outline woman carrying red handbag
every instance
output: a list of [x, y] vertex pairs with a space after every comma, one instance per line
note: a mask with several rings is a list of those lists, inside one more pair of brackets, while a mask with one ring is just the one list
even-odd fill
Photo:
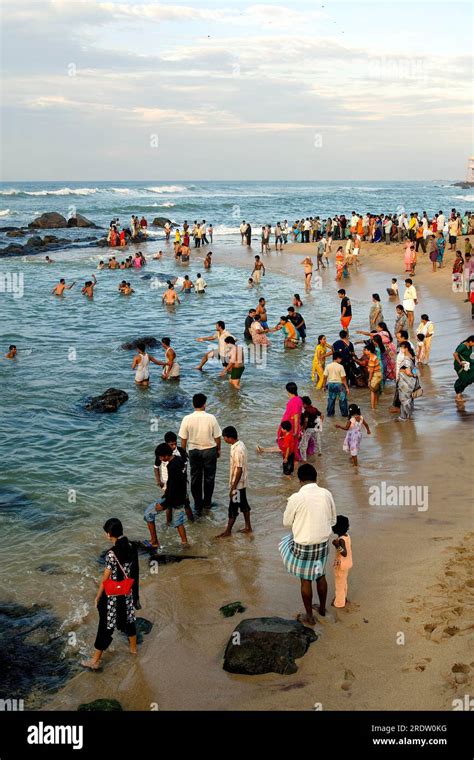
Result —
[[137, 648], [135, 608], [138, 608], [138, 567], [137, 550], [123, 534], [123, 527], [121, 521], [116, 518], [111, 518], [104, 524], [103, 528], [113, 546], [105, 555], [105, 568], [95, 601], [99, 614], [99, 624], [95, 644], [95, 651], [92, 658], [81, 663], [85, 667], [97, 671], [101, 666], [100, 662], [104, 651], [109, 647], [115, 629], [125, 632], [129, 639], [130, 654], [137, 654]]

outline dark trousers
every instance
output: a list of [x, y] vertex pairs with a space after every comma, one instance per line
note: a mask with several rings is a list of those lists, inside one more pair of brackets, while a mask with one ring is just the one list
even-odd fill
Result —
[[211, 504], [214, 487], [217, 462], [217, 447], [200, 450], [196, 449], [189, 450], [189, 455], [191, 479], [191, 491], [194, 501], [196, 511], [201, 511], [204, 507], [209, 508]]
[[[100, 651], [106, 651], [112, 641], [114, 629], [107, 629], [107, 598], [104, 592], [100, 598], [97, 607], [99, 614], [99, 623], [94, 648]], [[136, 636], [136, 623], [126, 623], [126, 608], [125, 597], [117, 597], [117, 629], [125, 632], [128, 637]]]

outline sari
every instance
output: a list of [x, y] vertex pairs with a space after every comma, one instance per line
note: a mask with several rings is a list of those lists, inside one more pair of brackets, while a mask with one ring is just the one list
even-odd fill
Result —
[[385, 349], [382, 359], [383, 359], [385, 379], [390, 380], [394, 380], [396, 376], [396, 348], [394, 344], [390, 339], [389, 334], [385, 331], [381, 331], [377, 333], [381, 336]]
[[375, 224], [375, 229], [373, 242], [376, 243], [381, 241], [382, 239], [382, 224], [381, 220], [377, 220]]
[[369, 317], [370, 329], [375, 331], [378, 324], [385, 321], [382, 312], [382, 308], [380, 303], [375, 303], [370, 307]]
[[[410, 419], [414, 410], [414, 401], [412, 395], [416, 382], [416, 376], [408, 376], [400, 371], [397, 383], [397, 388], [401, 406], [400, 411], [400, 417], [403, 419]], [[400, 367], [400, 369], [408, 369], [416, 375], [415, 362], [410, 358], [406, 357]]]

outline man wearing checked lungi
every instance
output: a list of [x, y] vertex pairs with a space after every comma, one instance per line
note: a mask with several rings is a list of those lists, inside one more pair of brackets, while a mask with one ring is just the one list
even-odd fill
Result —
[[[298, 470], [298, 478], [301, 484], [300, 490], [289, 497], [283, 519], [283, 526], [291, 528], [292, 533], [282, 539], [279, 548], [285, 566], [288, 572], [301, 578], [301, 593], [306, 613], [296, 616], [299, 621], [308, 625], [315, 625], [314, 608], [324, 617], [326, 611], [327, 584], [325, 570], [329, 548], [329, 538], [332, 532], [332, 527], [336, 522], [336, 510], [332, 494], [328, 490], [317, 486], [317, 470], [310, 464], [302, 464]], [[319, 599], [319, 606], [312, 605], [313, 595], [312, 582], [315, 580]]]

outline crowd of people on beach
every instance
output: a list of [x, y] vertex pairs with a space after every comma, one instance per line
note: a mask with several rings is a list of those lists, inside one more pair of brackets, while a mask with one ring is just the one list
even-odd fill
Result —
[[[300, 396], [296, 382], [286, 383], [287, 402], [276, 433], [276, 446], [257, 446], [257, 454], [279, 453], [283, 477], [293, 479], [296, 467], [299, 490], [288, 499], [282, 524], [291, 530], [278, 546], [286, 570], [300, 579], [304, 612], [298, 617], [304, 624], [315, 625], [316, 613], [325, 617], [327, 596], [326, 568], [331, 534], [335, 555], [333, 566], [335, 594], [332, 604], [339, 609], [347, 604], [348, 574], [353, 562], [348, 518], [337, 513], [332, 493], [317, 484], [317, 471], [307, 459], [324, 454], [324, 428], [335, 415], [337, 404], [343, 423], [334, 426], [345, 433], [342, 447], [354, 468], [358, 467], [362, 438], [372, 432], [358, 403], [349, 403], [353, 392], [360, 404], [363, 388], [374, 415], [382, 394], [390, 389], [392, 397], [390, 410], [403, 424], [413, 419], [415, 400], [423, 394], [420, 380], [429, 361], [436, 326], [425, 311], [415, 320], [419, 299], [414, 280], [419, 249], [433, 262], [433, 272], [443, 267], [446, 243], [454, 254], [453, 283], [460, 281], [472, 304], [473, 265], [470, 239], [466, 236], [464, 255], [456, 248], [459, 235], [470, 235], [474, 229], [474, 215], [453, 210], [447, 218], [441, 211], [430, 220], [426, 214], [336, 216], [322, 221], [315, 217], [274, 225], [275, 249], [281, 251], [291, 235], [294, 241], [316, 245], [317, 270], [334, 266], [336, 280], [349, 279], [352, 265], [357, 267], [363, 242], [403, 243], [404, 287], [402, 292], [395, 276], [387, 287], [388, 303], [383, 306], [380, 293], [373, 293], [369, 310], [363, 319], [367, 328], [350, 331], [354, 316], [348, 285], [338, 288], [340, 330], [337, 336], [318, 335], [308, 379], [313, 385], [315, 394], [326, 392], [325, 410], [320, 410], [309, 395]], [[149, 537], [141, 545], [153, 556], [161, 550], [156, 520], [162, 513], [165, 525], [176, 528], [183, 550], [189, 546], [186, 527], [212, 508], [216, 473], [223, 440], [230, 448], [227, 526], [215, 538], [230, 538], [240, 511], [244, 521], [243, 534], [253, 533], [250, 513], [248, 452], [234, 425], [223, 426], [206, 408], [207, 398], [202, 392], [193, 396], [193, 413], [184, 416], [177, 431], [167, 431], [155, 450], [154, 476], [162, 495], [143, 511]], [[203, 373], [208, 362], [216, 359], [221, 377], [228, 377], [230, 387], [239, 392], [249, 350], [264, 352], [271, 349], [270, 333], [281, 333], [285, 352], [300, 348], [308, 339], [308, 327], [301, 311], [305, 307], [300, 293], [294, 293], [284, 315], [270, 319], [271, 301], [260, 294], [244, 319], [243, 340], [231, 334], [223, 320], [216, 321], [214, 333], [196, 338], [197, 343], [211, 343], [194, 369]], [[128, 634], [131, 654], [137, 651], [135, 611], [139, 606], [137, 546], [123, 535], [123, 524], [115, 517], [105, 523], [104, 530], [113, 547], [106, 554], [104, 574], [95, 599], [100, 620], [93, 657], [82, 664], [89, 669], [98, 669], [116, 628]], [[138, 341], [131, 366], [137, 387], [147, 388], [150, 383], [150, 365], [161, 366], [163, 381], [178, 381], [182, 371], [171, 337], [161, 337], [162, 360], [150, 354], [144, 341]], [[176, 263], [189, 264], [191, 237], [197, 249], [212, 242], [212, 227], [203, 222], [175, 230], [174, 253]], [[473, 335], [460, 342], [453, 355], [456, 399], [461, 403], [465, 389], [474, 382]], [[186, 275], [168, 280], [161, 302], [174, 311], [181, 302], [179, 295], [205, 294], [207, 285], [199, 272], [194, 282]], [[247, 283], [249, 290], [260, 290], [267, 271], [261, 254], [269, 254], [271, 226], [262, 226], [260, 250]], [[113, 256], [99, 263], [98, 270], [140, 269], [148, 264], [145, 256], [139, 251], [121, 263]], [[301, 261], [305, 294], [310, 294], [314, 286], [312, 257], [308, 255]], [[146, 234], [146, 220], [132, 216], [130, 239]], [[76, 285], [61, 278], [50, 293], [61, 298]], [[98, 280], [95, 275], [84, 283], [82, 294], [92, 300]], [[251, 245], [251, 226], [244, 221], [240, 228], [242, 244]], [[130, 297], [135, 291], [130, 282], [123, 279], [118, 286], [119, 293]], [[119, 240], [123, 232], [117, 219], [112, 221], [109, 234]], [[345, 240], [337, 249], [334, 264], [330, 261], [332, 240]], [[6, 359], [18, 359], [17, 347], [10, 344]], [[213, 259], [209, 250], [202, 265], [209, 273]], [[319, 603], [313, 606], [313, 581], [316, 585]], [[153, 258], [160, 261], [165, 254], [161, 250]], [[164, 230], [169, 243], [172, 228]]]

